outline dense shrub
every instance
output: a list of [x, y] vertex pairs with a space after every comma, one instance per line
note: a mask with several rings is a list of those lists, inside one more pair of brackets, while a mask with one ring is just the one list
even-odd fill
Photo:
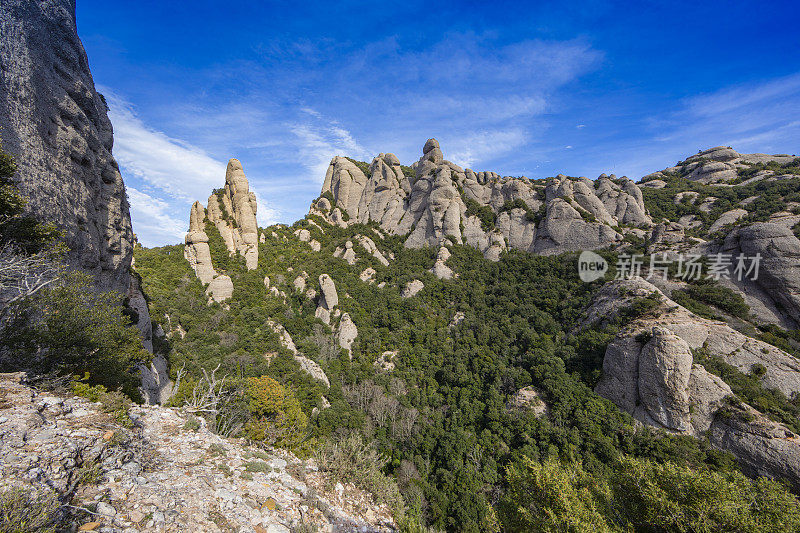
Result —
[[509, 487], [499, 506], [502, 523], [507, 531], [589, 531], [612, 532], [635, 531], [724, 531], [738, 532], [763, 531], [787, 532], [800, 529], [800, 505], [779, 483], [763, 478], [753, 482], [738, 473], [722, 474], [696, 470], [669, 463], [659, 464], [652, 461], [624, 458], [616, 462], [613, 469], [602, 477], [585, 470], [579, 463], [561, 464], [552, 459], [541, 463], [524, 458], [506, 470]]
[[775, 420], [784, 424], [796, 433], [800, 433], [800, 406], [796, 401], [790, 400], [779, 390], [764, 387], [760, 379], [766, 372], [765, 366], [756, 363], [747, 374], [726, 362], [720, 357], [711, 355], [706, 348], [700, 348], [694, 352], [696, 362], [703, 365], [708, 371], [720, 377], [730, 386], [733, 393], [743, 401]]
[[395, 479], [387, 475], [382, 471], [390, 459], [378, 452], [374, 442], [365, 442], [359, 434], [355, 433], [338, 440], [331, 440], [327, 442], [317, 450], [316, 456], [320, 469], [331, 474], [330, 479], [349, 482], [373, 495], [376, 502], [388, 504], [392, 509], [402, 511], [404, 504]]
[[721, 285], [713, 280], [703, 279], [689, 284], [682, 291], [694, 300], [714, 306], [736, 317], [745, 318], [749, 315], [750, 309], [742, 296], [738, 293], [728, 288]]
[[0, 362], [5, 370], [29, 370], [36, 374], [79, 375], [89, 374], [88, 383], [102, 385], [111, 390], [122, 389], [130, 398], [138, 398], [139, 374], [137, 366], [150, 360], [150, 354], [144, 350], [139, 332], [124, 312], [121, 294], [113, 292], [99, 292], [93, 286], [89, 277], [79, 273], [72, 273], [56, 284], [14, 303], [8, 311], [0, 340]]
[[302, 410], [299, 402], [292, 392], [273, 379], [267, 376], [255, 378], [248, 378], [247, 385], [248, 408], [251, 416], [245, 427], [245, 434], [252, 440], [266, 443], [272, 445], [292, 448], [300, 445], [304, 437], [308, 419]]
[[28, 533], [32, 532], [51, 533], [61, 529], [64, 525], [62, 521], [64, 515], [57, 497], [55, 493], [34, 493], [30, 490], [18, 489], [9, 489], [0, 493], [0, 532], [7, 533]]
[[72, 386], [74, 394], [87, 399], [92, 402], [98, 402], [102, 404], [102, 408], [104, 412], [111, 414], [115, 421], [121, 425], [128, 427], [132, 426], [132, 422], [129, 416], [129, 411], [132, 403], [129, 397], [117, 391], [109, 391], [102, 385], [91, 386], [86, 383], [90, 376], [87, 374], [80, 380], [73, 381]]

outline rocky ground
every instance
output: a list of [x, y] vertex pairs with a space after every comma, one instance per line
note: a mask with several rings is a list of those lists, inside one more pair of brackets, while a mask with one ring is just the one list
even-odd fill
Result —
[[123, 427], [99, 405], [81, 398], [36, 391], [24, 383], [24, 374], [0, 374], [0, 486], [3, 490], [21, 488], [30, 493], [56, 493], [74, 518], [75, 526], [80, 531], [124, 532], [143, 531], [227, 531], [269, 533], [297, 531], [394, 531], [390, 508], [375, 503], [367, 494], [349, 485], [334, 482], [319, 471], [313, 460], [302, 461], [286, 451], [251, 448], [239, 439], [225, 439], [209, 431], [201, 420], [176, 409], [153, 406], [135, 406], [130, 410], [131, 428]]

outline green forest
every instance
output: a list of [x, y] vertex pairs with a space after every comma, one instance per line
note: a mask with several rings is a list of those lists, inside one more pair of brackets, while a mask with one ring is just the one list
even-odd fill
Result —
[[[603, 325], [579, 328], [583, 312], [603, 282], [584, 283], [578, 279], [575, 254], [547, 257], [509, 250], [493, 263], [469, 246], [449, 245], [454, 279], [440, 280], [431, 273], [438, 250], [404, 248], [402, 237], [383, 234], [376, 225], [331, 226], [315, 215], [292, 224], [263, 228], [257, 269], [248, 271], [241, 256], [229, 254], [214, 224], [205, 227], [215, 268], [233, 279], [233, 296], [221, 304], [211, 301], [185, 258], [183, 245], [135, 249], [135, 274], [143, 286], [153, 323], [155, 353], [166, 356], [177, 389], [170, 404], [182, 408], [211, 377], [220, 377], [217, 410], [203, 412], [212, 431], [266, 447], [285, 447], [302, 458], [314, 457], [322, 470], [372, 493], [376, 500], [390, 504], [402, 531], [795, 531], [800, 529], [800, 505], [781, 482], [743, 477], [732, 455], [713, 448], [706, 439], [670, 435], [635, 423], [632, 417], [592, 391], [601, 376], [604, 349], [626, 323], [652, 310], [659, 301], [640, 297]], [[41, 386], [68, 386], [75, 393], [99, 402], [124, 425], [131, 401], [139, 401], [138, 368], [149, 361], [134, 326], [136, 319], [118, 294], [95, 291], [88, 276], [64, 272], [59, 233], [24, 213], [24, 201], [11, 180], [14, 161], [0, 153], [0, 214], [0, 242], [14, 246], [14, 256], [53, 270], [53, 282], [4, 306], [0, 351], [4, 371], [24, 369], [36, 373]], [[698, 351], [695, 359], [730, 385], [738, 397], [796, 429], [797, 406], [775, 391], [764, 391], [757, 378]], [[704, 281], [688, 285], [679, 294], [684, 304], [710, 316], [747, 317], [748, 308], [734, 292]], [[350, 354], [340, 347], [333, 327], [315, 317], [317, 303], [306, 291], [320, 292], [319, 275], [332, 277], [339, 295], [338, 311], [349, 314], [359, 331]], [[302, 354], [322, 366], [331, 386], [311, 377], [281, 341], [270, 322], [283, 325]], [[511, 405], [516, 392], [532, 386], [546, 407], [543, 413]], [[794, 333], [766, 327], [758, 335], [779, 346], [793, 346]], [[391, 260], [386, 267], [361, 246], [358, 236], [369, 236]], [[360, 260], [353, 266], [333, 254], [349, 240]], [[425, 285], [414, 297], [403, 298], [401, 289], [414, 279]], [[304, 228], [322, 245], [317, 252], [294, 234]], [[368, 266], [376, 271], [371, 283], [359, 277]], [[301, 291], [293, 284], [298, 275], [308, 281]], [[615, 253], [602, 252], [613, 266]]]
[[[268, 375], [297, 398], [308, 419], [301, 434], [281, 443], [301, 454], [316, 455], [325, 466], [331, 442], [351, 453], [360, 470], [336, 470], [384, 499], [400, 491], [396, 510], [407, 530], [480, 531], [585, 531], [589, 526], [611, 531], [708, 531], [724, 529], [747, 531], [753, 523], [763, 530], [788, 531], [800, 526], [796, 500], [779, 483], [763, 480], [755, 483], [740, 475], [732, 456], [714, 449], [703, 439], [673, 436], [636, 425], [631, 417], [592, 391], [601, 373], [604, 350], [623, 322], [580, 331], [575, 326], [600, 283], [584, 284], [578, 278], [574, 254], [547, 258], [510, 250], [495, 264], [469, 246], [452, 245], [448, 265], [458, 274], [454, 280], [439, 280], [428, 272], [437, 257], [434, 249], [407, 250], [399, 237], [383, 236], [377, 226], [332, 227], [314, 216], [290, 226], [265, 227], [258, 268], [249, 272], [237, 258], [217, 262], [232, 277], [235, 289], [231, 300], [211, 305], [178, 246], [136, 250], [136, 266], [150, 301], [151, 315], [170, 335], [158, 345], [168, 355], [173, 374], [180, 367], [197, 379], [202, 369], [216, 368], [240, 381]], [[304, 271], [311, 287], [319, 290], [316, 279], [325, 272], [335, 280], [341, 311], [349, 313], [359, 330], [351, 357], [336, 344], [335, 331], [314, 317], [316, 303], [291, 284]], [[304, 373], [265, 322], [271, 318], [285, 326], [301, 352], [319, 363], [330, 379], [331, 389]], [[546, 417], [508, 406], [514, 393], [525, 386], [534, 386], [548, 407]], [[359, 245], [356, 235], [368, 235], [395, 258], [385, 267]], [[354, 267], [332, 255], [349, 239], [360, 259]], [[411, 279], [423, 281], [425, 288], [413, 298], [401, 298], [401, 290]], [[293, 235], [302, 227], [323, 245], [318, 253]], [[213, 255], [226, 253], [219, 233], [207, 226]], [[243, 399], [222, 417], [253, 417]], [[621, 315], [627, 321], [648, 310], [648, 305], [634, 305]], [[696, 499], [686, 501], [687, 486], [712, 487]], [[385, 352], [395, 353], [393, 371], [376, 364]], [[358, 274], [368, 266], [376, 270], [374, 284], [361, 281]], [[286, 295], [271, 295], [264, 285], [265, 276]], [[699, 288], [689, 294], [701, 300], [717, 292]], [[753, 494], [763, 495], [777, 507], [756, 505]], [[660, 481], [669, 475], [673, 485]], [[323, 395], [331, 407], [323, 409]], [[377, 473], [360, 477], [359, 471]]]

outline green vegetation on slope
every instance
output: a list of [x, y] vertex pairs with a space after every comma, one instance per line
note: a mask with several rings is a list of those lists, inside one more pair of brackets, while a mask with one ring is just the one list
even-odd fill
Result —
[[16, 167], [11, 157], [0, 149], [0, 372], [27, 371], [31, 378], [69, 379], [73, 374], [82, 377], [90, 384], [105, 386], [113, 390], [119, 389], [132, 398], [138, 399], [140, 379], [138, 365], [149, 361], [150, 356], [143, 348], [139, 332], [132, 324], [138, 319], [131, 310], [125, 308], [122, 295], [115, 292], [98, 292], [90, 276], [76, 272], [66, 274], [62, 259], [67, 247], [60, 241], [61, 235], [54, 227], [25, 212], [26, 203], [12, 179]]
[[[683, 175], [665, 173], [667, 186], [660, 189], [642, 187], [645, 205], [655, 222], [665, 219], [676, 221], [685, 215], [694, 215], [702, 222], [702, 226], [692, 232], [701, 235], [724, 212], [737, 208], [743, 208], [749, 213], [741, 223], [766, 221], [773, 213], [785, 210], [788, 202], [800, 202], [800, 177], [775, 181], [762, 180], [743, 186], [723, 186], [705, 185], [685, 179]], [[686, 196], [676, 204], [675, 198], [680, 192], [692, 191], [698, 193], [696, 200]], [[717, 198], [708, 212], [701, 210], [699, 206], [708, 197]], [[758, 198], [742, 206], [741, 201], [753, 197]]]
[[[619, 481], [618, 462], [632, 458], [691, 469], [701, 475], [736, 471], [732, 456], [712, 449], [705, 440], [667, 435], [635, 425], [630, 417], [591, 390], [600, 375], [605, 348], [618, 326], [573, 333], [597, 285], [579, 282], [573, 256], [543, 257], [517, 252], [506, 253], [498, 263], [489, 262], [469, 246], [452, 246], [448, 265], [460, 274], [456, 280], [439, 280], [428, 272], [435, 260], [435, 249], [408, 250], [399, 237], [378, 238], [373, 226], [330, 227], [318, 219], [325, 233], [304, 219], [292, 227], [276, 226], [266, 229], [266, 242], [261, 244], [258, 269], [248, 272], [239, 264], [229, 270], [236, 289], [225, 307], [206, 304], [207, 298], [177, 246], [136, 251], [137, 266], [149, 296], [152, 316], [171, 334], [161, 347], [168, 351], [173, 371], [183, 365], [192, 373], [221, 364], [221, 370], [245, 378], [269, 376], [296, 395], [307, 419], [306, 436], [330, 462], [332, 471], [338, 471], [352, 449], [376, 450], [368, 467], [397, 480], [410, 516], [447, 531], [487, 531], [511, 520], [510, 507], [495, 505], [509, 489], [506, 467], [530, 460], [538, 464], [554, 461], [578, 462], [587, 474], [611, 484]], [[292, 288], [293, 279], [305, 270], [310, 288], [320, 291], [316, 279], [325, 272], [335, 280], [341, 311], [349, 313], [359, 330], [351, 359], [339, 347], [332, 330], [314, 317], [316, 303]], [[330, 390], [301, 372], [265, 323], [269, 317], [284, 325], [302, 353], [320, 363], [331, 380]], [[506, 407], [516, 390], [533, 384], [549, 408], [546, 417]], [[378, 263], [354, 238], [367, 234], [395, 258], [388, 267]], [[331, 254], [349, 238], [360, 260], [353, 267]], [[373, 364], [385, 351], [396, 351], [394, 372], [383, 372]], [[318, 253], [292, 235], [303, 226], [323, 245]], [[426, 287], [414, 298], [401, 298], [400, 289], [414, 278], [423, 281]], [[368, 266], [377, 270], [373, 285], [360, 280], [358, 274]], [[647, 313], [649, 304], [646, 297], [629, 311], [633, 314]], [[391, 493], [374, 473], [372, 491]], [[263, 277], [287, 296], [269, 295]], [[312, 414], [324, 395], [332, 406]], [[749, 494], [750, 481], [738, 480], [740, 494]], [[686, 504], [672, 494], [671, 504], [682, 510]], [[268, 366], [264, 353], [279, 353]], [[452, 321], [458, 312], [464, 314], [460, 324]]]

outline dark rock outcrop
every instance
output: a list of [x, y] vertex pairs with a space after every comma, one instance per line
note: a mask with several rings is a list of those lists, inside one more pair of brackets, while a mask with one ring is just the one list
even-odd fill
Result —
[[[124, 182], [112, 153], [113, 131], [105, 99], [96, 91], [85, 51], [77, 34], [74, 0], [4, 0], [0, 5], [0, 134], [5, 149], [14, 156], [18, 169], [15, 178], [22, 193], [29, 200], [28, 209], [40, 217], [54, 223], [64, 232], [70, 265], [93, 275], [98, 289], [121, 292], [139, 317], [138, 324], [145, 348], [152, 351], [152, 330], [147, 305], [137, 282], [131, 275], [135, 236], [133, 232]], [[162, 398], [169, 383], [164, 358], [156, 357], [154, 365], [142, 369], [143, 395], [149, 402], [156, 402]]]
[[35, 213], [55, 223], [65, 232], [70, 264], [94, 275], [100, 288], [127, 292], [130, 280], [130, 269], [134, 240], [125, 188], [118, 166], [112, 155], [113, 133], [105, 101], [95, 89], [86, 54], [77, 34], [74, 0], [31, 1], [27, 0], [3, 0], [0, 7], [0, 133], [5, 149], [14, 156], [18, 166], [17, 180], [20, 190], [29, 200], [29, 208]]

